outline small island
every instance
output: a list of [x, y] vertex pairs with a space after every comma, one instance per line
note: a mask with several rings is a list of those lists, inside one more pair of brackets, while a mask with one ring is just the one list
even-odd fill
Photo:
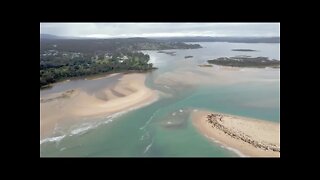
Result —
[[274, 68], [280, 68], [280, 61], [278, 60], [272, 59], [271, 61], [269, 58], [265, 57], [260, 57], [242, 56], [237, 56], [233, 57], [222, 57], [215, 59], [206, 61], [211, 64], [226, 66], [239, 67], [248, 67], [263, 68], [267, 67]]
[[202, 65], [197, 65], [200, 67], [214, 67], [210, 64], [204, 64]]
[[193, 56], [186, 56], [184, 57], [185, 59], [189, 58], [193, 58]]
[[232, 51], [243, 51], [247, 52], [250, 51], [248, 52], [252, 51], [256, 51], [258, 50], [248, 49], [232, 49]]

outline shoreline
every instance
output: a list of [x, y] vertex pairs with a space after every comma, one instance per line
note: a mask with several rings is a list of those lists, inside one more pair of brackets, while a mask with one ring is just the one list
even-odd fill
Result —
[[[116, 118], [122, 115], [130, 112], [137, 109], [142, 108], [148, 105], [153, 103], [159, 99], [155, 99], [154, 101], [151, 101], [141, 105], [130, 108], [126, 110], [120, 111], [116, 113], [106, 116], [96, 116], [95, 118], [99, 117], [100, 118], [106, 118], [106, 120], [100, 121], [96, 121], [91, 124], [88, 124], [88, 121], [86, 121], [82, 123], [77, 125], [78, 127], [74, 129], [71, 130], [71, 129], [67, 132], [61, 135], [57, 136], [51, 136], [40, 139], [40, 145], [47, 142], [59, 142], [63, 139], [67, 137], [70, 137], [76, 135], [80, 135], [92, 129], [94, 129], [101, 125], [106, 124], [115, 120], [113, 119]], [[88, 125], [84, 127], [81, 125], [85, 124]]]
[[144, 74], [157, 69], [156, 67], [151, 68], [153, 69], [147, 70], [143, 70], [145, 71], [139, 70], [132, 70], [114, 71], [106, 72], [94, 74], [78, 76], [72, 77], [64, 78], [52, 83], [40, 87], [40, 91], [43, 90], [49, 89], [58, 84], [67, 82], [77, 80], [97, 80], [103, 78], [111, 77], [120, 74], [124, 75], [127, 74], [131, 74], [140, 73]]
[[[232, 115], [213, 112], [212, 111], [200, 110], [191, 114], [193, 124], [199, 132], [212, 141], [218, 144], [224, 148], [233, 151], [241, 157], [280, 157], [280, 124], [256, 119], [237, 116]], [[216, 117], [222, 117], [217, 119], [218, 124], [213, 125], [211, 120], [213, 120], [207, 116], [210, 114], [221, 115]], [[227, 129], [230, 132], [225, 132], [223, 128]], [[275, 151], [278, 149], [275, 147], [279, 147], [279, 152]], [[267, 147], [265, 146], [267, 143]], [[275, 148], [272, 150], [270, 149]]]
[[[99, 98], [92, 94], [89, 94], [79, 89], [74, 89], [59, 93], [50, 94], [40, 99], [40, 130], [41, 140], [52, 137], [54, 135], [55, 127], [60, 126], [64, 127], [68, 124], [74, 124], [78, 122], [82, 122], [84, 118], [90, 118], [88, 119], [112, 116], [112, 115], [120, 113], [125, 113], [129, 111], [143, 107], [156, 101], [159, 97], [158, 92], [149, 88], [145, 84], [146, 74], [140, 73], [131, 73], [127, 74], [123, 74], [122, 78], [111, 88], [106, 88], [101, 91], [105, 98]], [[90, 119], [85, 121], [90, 122]]]

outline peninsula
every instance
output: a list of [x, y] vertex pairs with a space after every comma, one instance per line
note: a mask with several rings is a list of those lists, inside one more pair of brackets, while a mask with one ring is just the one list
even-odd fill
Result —
[[129, 71], [144, 72], [156, 69], [151, 62], [149, 64], [150, 56], [139, 51], [143, 50], [160, 50], [159, 53], [165, 53], [174, 56], [175, 52], [162, 51], [162, 50], [175, 49], [192, 49], [201, 48], [200, 44], [188, 44], [180, 42], [162, 41], [144, 38], [104, 39], [46, 39], [40, 38], [40, 89], [42, 88], [51, 87], [51, 84], [57, 82], [76, 77], [84, 77], [97, 74], [108, 73], [127, 72]]
[[[41, 97], [40, 102], [41, 109], [40, 122], [41, 137], [44, 138], [52, 136], [56, 125], [62, 125], [71, 123], [75, 123], [83, 118], [89, 118], [106, 116], [125, 111], [127, 111], [133, 108], [139, 108], [155, 101], [158, 99], [158, 92], [145, 86], [146, 73], [131, 73], [129, 74], [123, 74], [121, 80], [120, 78], [112, 88], [104, 88], [99, 91], [100, 96], [88, 93], [81, 89], [72, 89], [59, 93], [55, 93]], [[109, 76], [105, 76], [104, 78], [109, 78]]]
[[280, 157], [280, 124], [266, 121], [237, 116], [218, 113], [215, 112], [203, 111], [192, 112], [192, 119], [194, 124], [201, 134], [216, 142], [217, 142], [223, 146], [230, 147], [237, 150], [241, 152], [240, 156], [261, 157]]

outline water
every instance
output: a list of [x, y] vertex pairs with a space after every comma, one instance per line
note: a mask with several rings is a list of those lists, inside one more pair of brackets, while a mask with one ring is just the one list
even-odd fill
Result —
[[[73, 134], [69, 131], [57, 138], [58, 141], [45, 142], [40, 145], [41, 156], [49, 156], [114, 157], [238, 157], [238, 154], [217, 144], [200, 134], [193, 126], [189, 115], [193, 111], [204, 109], [225, 113], [262, 119], [267, 121], [280, 122], [280, 69], [243, 69], [243, 71], [232, 71], [221, 74], [218, 67], [201, 69], [197, 64], [205, 63], [206, 60], [223, 56], [245, 55], [258, 56], [266, 56], [270, 58], [280, 59], [280, 44], [228, 43], [199, 43], [205, 48], [186, 50], [169, 50], [176, 52], [176, 57], [154, 51], [143, 51], [151, 56], [151, 62], [160, 69], [148, 74], [145, 82], [148, 87], [161, 91], [161, 99], [145, 107], [114, 117], [107, 117], [85, 124], [78, 124], [74, 126], [82, 129], [77, 134]], [[72, 81], [59, 84], [48, 91], [41, 91], [41, 95], [62, 91], [69, 88], [81, 88], [89, 92], [94, 93], [107, 86], [114, 83], [120, 77], [114, 77], [92, 81], [84, 80]], [[237, 48], [243, 48], [259, 50], [256, 52], [242, 52], [230, 51]], [[183, 57], [189, 55], [195, 56], [189, 59]]]
[[110, 87], [111, 87], [123, 76], [120, 74], [115, 74], [117, 75], [106, 76], [109, 78], [97, 78], [92, 80], [84, 79], [78, 79], [70, 81], [63, 81], [65, 82], [55, 84], [52, 88], [45, 89], [40, 91], [40, 96], [44, 96], [52, 93], [56, 93], [78, 88], [90, 94], [95, 94], [101, 90]]

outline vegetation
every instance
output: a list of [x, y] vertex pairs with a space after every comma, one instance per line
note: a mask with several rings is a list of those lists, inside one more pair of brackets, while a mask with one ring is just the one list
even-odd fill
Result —
[[267, 67], [280, 67], [280, 61], [274, 59], [270, 60], [266, 57], [259, 57], [241, 56], [238, 56], [234, 57], [222, 57], [212, 60], [208, 60], [208, 63], [213, 64], [225, 66], [245, 67], [256, 67], [260, 68]]
[[47, 50], [55, 50], [59, 51], [75, 52], [88, 53], [93, 54], [99, 51], [108, 52], [113, 52], [120, 51], [122, 52], [126, 51], [128, 52], [144, 50], [157, 50], [180, 49], [190, 49], [201, 48], [200, 44], [187, 44], [182, 42], [162, 41], [144, 38], [128, 38], [124, 39], [40, 39], [40, 53]]
[[73, 53], [67, 53], [59, 53], [55, 56], [49, 56], [40, 57], [40, 88], [46, 85], [66, 78], [90, 75], [107, 72], [114, 72], [131, 70], [144, 71], [148, 70], [153, 69], [152, 63], [148, 63], [149, 59], [149, 55], [146, 55], [140, 52], [135, 52], [124, 54], [115, 54], [111, 56], [108, 55], [104, 56], [98, 55], [91, 57], [81, 54], [79, 56], [73, 57]]
[[197, 48], [201, 45], [191, 45], [183, 43], [164, 42], [160, 42], [143, 38], [130, 38], [128, 39], [40, 39], [40, 88], [50, 87], [50, 84], [61, 80], [73, 77], [84, 76], [108, 72], [131, 71], [145, 71], [155, 69], [152, 63], [148, 63], [150, 58], [149, 56], [138, 51], [141, 50], [155, 50], [185, 48]]
[[197, 65], [200, 67], [214, 67], [210, 64], [205, 64], [203, 65]]

